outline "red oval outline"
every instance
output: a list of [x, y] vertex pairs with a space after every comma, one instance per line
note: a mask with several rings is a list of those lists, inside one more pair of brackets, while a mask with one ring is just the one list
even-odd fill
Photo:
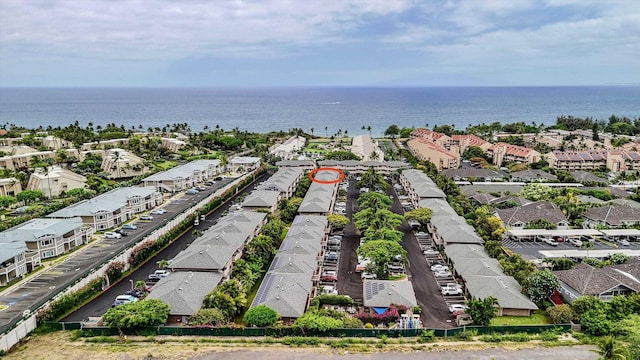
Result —
[[[345, 179], [345, 173], [337, 168], [323, 167], [322, 168], [318, 168], [311, 171], [308, 176], [312, 182], [315, 182], [321, 184], [334, 184], [340, 182]], [[313, 175], [320, 171], [332, 171], [336, 172], [340, 175], [338, 179], [332, 180], [319, 180], [314, 178]]]

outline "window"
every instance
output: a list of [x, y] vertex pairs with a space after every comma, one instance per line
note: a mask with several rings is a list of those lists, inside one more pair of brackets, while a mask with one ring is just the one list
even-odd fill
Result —
[[42, 257], [43, 259], [46, 258], [52, 257], [54, 256], [54, 252], [51, 250], [47, 250], [49, 251], [45, 251], [42, 253]]
[[40, 243], [41, 246], [49, 246], [53, 244], [53, 240], [51, 239], [47, 239], [49, 240], [42, 240]]

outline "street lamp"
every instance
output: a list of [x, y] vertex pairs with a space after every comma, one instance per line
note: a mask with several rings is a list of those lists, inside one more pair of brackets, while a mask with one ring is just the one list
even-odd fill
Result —
[[133, 279], [129, 279], [129, 280], [131, 284], [131, 291], [135, 290], [134, 289], [134, 283]]

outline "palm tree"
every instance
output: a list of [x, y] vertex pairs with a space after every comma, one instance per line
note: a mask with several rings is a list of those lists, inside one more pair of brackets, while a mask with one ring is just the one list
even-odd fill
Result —
[[157, 262], [158, 268], [161, 269], [166, 269], [169, 265], [169, 261], [165, 260], [167, 259], [162, 259], [158, 261]]
[[581, 246], [581, 248], [583, 248], [587, 250], [587, 258], [589, 258], [589, 249], [594, 247], [594, 244], [590, 241], [584, 241]]
[[598, 350], [592, 350], [600, 355], [600, 359], [607, 360], [626, 360], [628, 353], [626, 348], [617, 340], [612, 336], [605, 336], [598, 344]]
[[312, 136], [314, 136], [314, 130], [315, 130], [313, 127], [311, 128], [310, 129]]
[[328, 126], [325, 126], [325, 134], [327, 138], [328, 136]]
[[371, 128], [371, 126], [367, 126], [367, 130], [369, 133], [371, 137], [372, 126]]

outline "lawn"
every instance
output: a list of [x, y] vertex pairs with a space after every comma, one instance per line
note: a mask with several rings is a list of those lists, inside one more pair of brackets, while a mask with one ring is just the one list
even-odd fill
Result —
[[510, 316], [499, 316], [494, 318], [491, 322], [490, 326], [511, 325], [530, 325], [551, 324], [553, 323], [544, 310], [536, 310], [534, 314], [530, 317]]
[[176, 166], [179, 163], [176, 161], [167, 161], [169, 160], [153, 164], [154, 168], [163, 171]]

